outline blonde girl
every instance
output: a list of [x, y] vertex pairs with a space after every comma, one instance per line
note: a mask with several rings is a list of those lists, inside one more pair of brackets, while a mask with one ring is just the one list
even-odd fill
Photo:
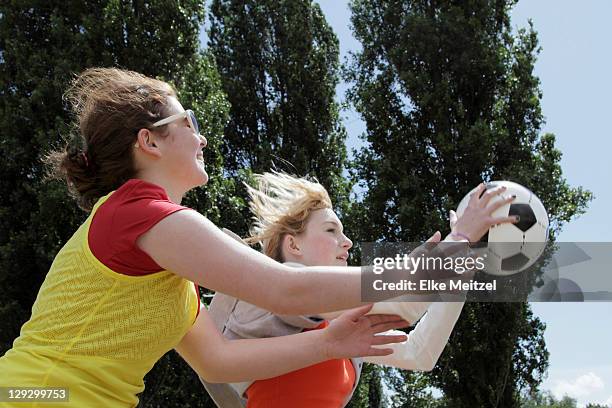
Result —
[[[260, 244], [263, 253], [277, 261], [294, 268], [309, 266], [346, 266], [352, 242], [344, 233], [343, 226], [333, 209], [331, 201], [325, 188], [317, 182], [280, 173], [266, 173], [256, 176], [256, 187], [248, 187], [254, 222], [247, 242]], [[312, 407], [331, 408], [343, 407], [348, 403], [358, 383], [362, 361], [356, 358], [330, 360], [269, 379], [232, 384], [236, 397], [226, 389], [205, 384], [213, 398], [223, 408], [246, 406], [250, 408]], [[463, 302], [442, 303], [443, 302], [384, 302], [373, 305], [376, 312], [397, 314], [411, 322], [417, 321], [425, 314], [404, 343], [391, 345], [395, 353], [386, 356], [368, 357], [365, 361], [413, 370], [431, 370], [442, 352], [462, 309]], [[218, 292], [212, 301], [210, 312], [218, 327], [228, 339], [275, 337], [324, 328], [330, 323], [321, 318], [336, 319], [339, 313], [331, 313], [296, 316], [278, 314]], [[456, 215], [451, 212], [451, 227], [456, 223]]]

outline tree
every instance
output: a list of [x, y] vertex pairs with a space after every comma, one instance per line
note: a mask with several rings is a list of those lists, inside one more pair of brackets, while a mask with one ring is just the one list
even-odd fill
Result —
[[426, 375], [421, 372], [393, 369], [395, 368], [385, 367], [385, 372], [384, 381], [388, 382], [392, 390], [396, 392], [391, 398], [394, 408], [445, 408], [443, 399], [435, 399], [429, 386], [430, 382]]
[[[67, 195], [64, 184], [44, 181], [45, 170], [41, 160], [47, 152], [62, 145], [72, 130], [70, 114], [62, 100], [62, 94], [73, 75], [93, 66], [114, 66], [129, 69], [173, 82], [185, 104], [190, 106], [205, 122], [204, 130], [209, 141], [207, 152], [208, 168], [212, 175], [209, 189], [191, 194], [188, 202], [217, 222], [223, 214], [232, 215], [236, 203], [223, 197], [234, 188], [232, 182], [214, 175], [222, 173], [222, 157], [220, 153], [220, 140], [228, 109], [212, 57], [199, 53], [199, 29], [205, 16], [202, 2], [187, 0], [178, 2], [154, 1], [29, 1], [23, 2], [1, 2], [0, 11], [0, 150], [3, 160], [0, 170], [0, 317], [3, 323], [0, 332], [0, 354], [4, 353], [18, 335], [21, 324], [27, 319], [36, 295], [54, 256], [86, 216]], [[147, 378], [148, 388], [143, 398], [150, 406], [165, 405], [164, 398], [194, 406], [210, 404], [194, 373], [177, 357], [170, 352]], [[188, 387], [170, 389], [163, 381], [167, 384], [190, 383]], [[151, 395], [157, 386], [166, 391]]]
[[[226, 0], [212, 0], [210, 13], [209, 48], [216, 58], [224, 89], [231, 104], [230, 119], [225, 129], [226, 138], [222, 147], [227, 173], [247, 179], [247, 174], [240, 174], [241, 169], [248, 169], [254, 172], [268, 171], [273, 168], [300, 175], [316, 176], [328, 189], [334, 203], [341, 209], [349, 191], [342, 175], [346, 157], [345, 139], [346, 133], [338, 118], [339, 107], [334, 99], [336, 86], [339, 80], [338, 41], [325, 19], [318, 5], [309, 0], [250, 0], [246, 1]], [[247, 228], [246, 221], [250, 218], [245, 208], [244, 216], [245, 224], [235, 232], [244, 233]]]
[[382, 367], [376, 365], [365, 363], [363, 366], [359, 383], [351, 400], [346, 407], [349, 408], [370, 407], [373, 408], [385, 408], [386, 406], [382, 382]]
[[[356, 157], [352, 174], [364, 190], [360, 205], [352, 207], [349, 227], [363, 241], [422, 241], [436, 230], [447, 231], [448, 213], [471, 188], [483, 180], [512, 180], [530, 187], [542, 200], [552, 219], [551, 235], [553, 239], [566, 221], [584, 212], [592, 194], [579, 187], [570, 187], [563, 177], [553, 134], [540, 135], [543, 120], [540, 105], [539, 80], [533, 74], [533, 67], [539, 50], [536, 33], [532, 26], [512, 34], [509, 13], [513, 0], [472, 0], [463, 2], [412, 0], [354, 0], [350, 3], [354, 35], [362, 44], [362, 51], [355, 53], [345, 78], [353, 84], [347, 96], [366, 123], [365, 144]], [[444, 354], [430, 376], [431, 384], [441, 389], [452, 407], [516, 407], [520, 390], [538, 386], [547, 367], [548, 356], [543, 337], [544, 325], [530, 313], [529, 304], [471, 304], [466, 305]]]
[[[529, 395], [521, 400], [521, 408], [577, 408], [577, 402], [575, 399], [565, 395], [562, 399], [558, 400], [549, 392], [534, 391]], [[587, 407], [598, 408], [598, 405], [588, 404]]]

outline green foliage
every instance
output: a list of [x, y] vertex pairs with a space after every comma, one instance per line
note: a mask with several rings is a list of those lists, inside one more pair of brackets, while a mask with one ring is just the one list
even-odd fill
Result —
[[444, 391], [445, 396], [453, 407], [466, 406], [513, 406], [517, 400], [519, 391], [524, 388], [534, 388], [538, 386], [547, 367], [548, 355], [543, 336], [545, 326], [533, 316], [527, 303], [467, 303], [462, 313], [461, 322], [454, 331], [447, 347], [430, 377], [433, 385]]
[[[549, 213], [553, 238], [565, 222], [585, 211], [592, 193], [568, 185], [562, 175], [559, 152], [552, 134], [540, 135], [543, 120], [540, 105], [539, 79], [532, 74], [538, 49], [537, 35], [532, 26], [512, 34], [509, 12], [515, 1], [472, 0], [464, 2], [449, 2], [373, 0], [355, 0], [350, 3], [354, 33], [364, 49], [355, 54], [346, 72], [346, 79], [353, 84], [347, 95], [366, 123], [367, 130], [363, 137], [366, 146], [358, 152], [352, 166], [352, 176], [364, 190], [360, 206], [353, 206], [346, 228], [360, 241], [418, 241], [426, 239], [436, 230], [448, 231], [448, 211], [456, 206], [464, 195], [482, 180], [512, 180], [528, 186], [541, 198]], [[442, 390], [451, 407], [517, 407], [520, 390], [537, 388], [548, 365], [548, 356], [543, 337], [544, 325], [532, 315], [527, 304], [467, 304], [448, 346], [430, 377], [431, 384]]]
[[170, 351], [159, 360], [156, 364], [155, 369], [146, 376], [146, 390], [139, 396], [140, 400], [139, 407], [153, 408], [180, 407], [216, 408], [216, 404], [212, 400], [205, 391], [197, 375], [176, 352]]
[[347, 406], [347, 408], [357, 408], [361, 407], [376, 408], [384, 408], [387, 406], [385, 402], [386, 398], [384, 397], [382, 380], [383, 374], [383, 369], [381, 366], [365, 363], [363, 365], [360, 381], [351, 400]]
[[[569, 396], [565, 396], [560, 400], [558, 400], [548, 392], [535, 391], [528, 396], [522, 399], [520, 407], [523, 408], [577, 408], [577, 401]], [[592, 404], [588, 404], [586, 408], [598, 408], [600, 405]]]
[[385, 380], [395, 393], [391, 398], [393, 408], [441, 408], [445, 407], [443, 400], [434, 398], [430, 387], [430, 381], [427, 375], [421, 372], [394, 369], [389, 367], [384, 367], [385, 376]]
[[[566, 395], [558, 400], [548, 392], [543, 392], [537, 391], [526, 397], [521, 400], [520, 408], [577, 408], [578, 405], [577, 400]], [[585, 408], [608, 408], [607, 405], [592, 403], [588, 403]]]
[[[243, 167], [255, 172], [268, 171], [272, 168], [299, 175], [314, 175], [328, 188], [333, 201], [340, 210], [346, 206], [348, 187], [342, 176], [346, 158], [345, 131], [339, 120], [339, 108], [334, 99], [336, 86], [339, 80], [338, 41], [325, 19], [318, 5], [309, 0], [251, 0], [247, 1], [213, 0], [210, 11], [209, 48], [216, 58], [224, 89], [231, 104], [230, 119], [225, 129], [225, 137], [222, 152], [226, 159], [225, 170], [231, 175], [236, 175]], [[246, 233], [249, 214], [244, 211], [244, 225], [235, 232]], [[245, 193], [239, 189], [238, 194], [244, 198]], [[240, 179], [248, 177], [245, 173]]]

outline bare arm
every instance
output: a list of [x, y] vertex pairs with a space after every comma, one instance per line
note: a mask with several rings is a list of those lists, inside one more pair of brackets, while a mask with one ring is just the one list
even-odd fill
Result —
[[165, 218], [138, 239], [138, 245], [162, 267], [178, 275], [211, 289], [225, 293], [279, 314], [303, 314], [313, 312], [346, 309], [362, 304], [360, 300], [360, 268], [325, 267], [311, 268], [291, 268], [281, 264], [247, 246], [241, 244], [225, 234], [207, 219], [195, 211], [179, 211]]
[[206, 310], [202, 309], [200, 314], [194, 325], [175, 349], [202, 378], [209, 382], [239, 382], [273, 377], [330, 359], [369, 355], [388, 355], [392, 350], [376, 348], [371, 346], [404, 341], [406, 335], [378, 336], [374, 335], [394, 327], [403, 327], [408, 324], [394, 316], [374, 315], [363, 317], [370, 307], [366, 306], [349, 312], [335, 322], [335, 326], [284, 337], [242, 340], [227, 340], [219, 333]]
[[[228, 236], [200, 214], [194, 211], [180, 211], [166, 217], [139, 238], [138, 245], [162, 267], [203, 286], [246, 301], [278, 314], [297, 315], [347, 309], [361, 305], [361, 273], [372, 274], [372, 267], [333, 267], [325, 266], [296, 268], [283, 265]], [[411, 274], [404, 270], [387, 270], [384, 275], [390, 280], [410, 279], [416, 281], [429, 277], [426, 270]], [[385, 298], [384, 292], [380, 297]]]
[[[285, 266], [250, 248], [244, 246], [225, 234], [202, 215], [194, 211], [180, 211], [167, 216], [139, 238], [138, 245], [162, 267], [201, 285], [230, 295], [279, 314], [305, 314], [347, 309], [361, 304], [361, 273], [371, 273], [371, 268], [345, 267], [315, 267], [293, 268]], [[482, 229], [483, 225], [508, 222], [506, 218], [496, 219], [482, 215], [495, 210], [501, 205], [497, 202], [484, 210], [480, 207], [466, 209], [463, 217], [472, 217], [475, 227]], [[414, 275], [400, 270], [386, 270], [386, 275], [390, 280], [397, 281], [403, 279], [417, 281], [430, 277], [427, 271], [418, 271]]]

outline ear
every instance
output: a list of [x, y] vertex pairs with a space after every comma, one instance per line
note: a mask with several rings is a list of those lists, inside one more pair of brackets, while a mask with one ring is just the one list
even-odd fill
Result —
[[152, 155], [156, 157], [161, 157], [161, 152], [155, 142], [155, 134], [148, 129], [140, 129], [137, 135], [137, 139], [134, 145], [134, 147], [140, 150], [145, 153]]
[[298, 256], [302, 256], [299, 240], [295, 236], [290, 234], [286, 234], [283, 239], [282, 246], [284, 253]]

